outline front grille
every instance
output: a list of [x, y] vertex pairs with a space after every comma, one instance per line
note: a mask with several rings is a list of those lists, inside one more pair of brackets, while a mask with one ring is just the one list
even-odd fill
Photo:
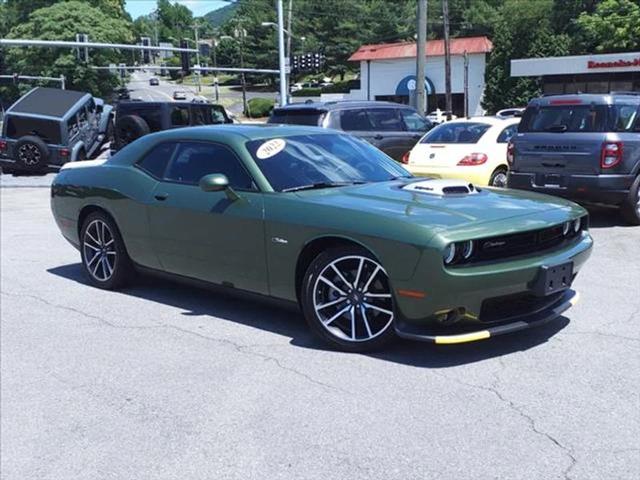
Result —
[[575, 241], [576, 235], [564, 236], [562, 224], [553, 227], [520, 233], [513, 234], [482, 239], [476, 241], [476, 249], [470, 263], [487, 261], [527, 254], [534, 254], [549, 249], [555, 248], [567, 243]]
[[551, 307], [566, 293], [562, 291], [542, 298], [529, 293], [525, 292], [504, 296], [490, 298], [483, 301], [481, 308], [479, 319], [482, 322], [488, 323], [508, 320], [512, 317], [529, 314]]

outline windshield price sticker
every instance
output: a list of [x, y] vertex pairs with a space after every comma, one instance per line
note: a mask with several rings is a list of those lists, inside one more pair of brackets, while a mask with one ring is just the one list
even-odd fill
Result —
[[256, 155], [258, 159], [266, 159], [272, 157], [277, 154], [281, 152], [286, 146], [286, 142], [284, 139], [276, 138], [277, 139], [272, 139], [262, 144], [258, 149]]

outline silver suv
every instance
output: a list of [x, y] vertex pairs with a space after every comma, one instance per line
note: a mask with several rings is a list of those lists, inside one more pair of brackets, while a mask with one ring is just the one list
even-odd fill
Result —
[[509, 187], [546, 193], [584, 202], [618, 206], [629, 223], [640, 226], [640, 92], [615, 92], [610, 94], [584, 94], [549, 96], [532, 100], [525, 110], [516, 135], [511, 140], [507, 153], [510, 170], [508, 182]]

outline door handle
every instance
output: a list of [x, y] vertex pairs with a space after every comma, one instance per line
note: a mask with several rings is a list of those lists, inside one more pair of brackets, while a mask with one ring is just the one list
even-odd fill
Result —
[[158, 194], [154, 195], [154, 198], [159, 201], [163, 201], [166, 200], [169, 196], [169, 194], [167, 193], [160, 193], [162, 194]]
[[376, 140], [380, 140], [384, 138], [383, 135], [379, 134], [376, 134], [373, 138]]

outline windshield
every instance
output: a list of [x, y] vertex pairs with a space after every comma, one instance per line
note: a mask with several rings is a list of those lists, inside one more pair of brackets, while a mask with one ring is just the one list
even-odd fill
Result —
[[489, 124], [477, 122], [447, 122], [436, 127], [424, 136], [420, 143], [449, 143], [453, 144], [458, 143], [466, 144], [477, 143], [484, 133], [490, 128]]
[[307, 134], [280, 138], [264, 139], [247, 142], [246, 146], [257, 165], [270, 183], [273, 189], [277, 191], [293, 190], [313, 186], [324, 187], [358, 183], [387, 181], [399, 177], [411, 177], [411, 174], [382, 152], [366, 142], [351, 136], [339, 134]]

